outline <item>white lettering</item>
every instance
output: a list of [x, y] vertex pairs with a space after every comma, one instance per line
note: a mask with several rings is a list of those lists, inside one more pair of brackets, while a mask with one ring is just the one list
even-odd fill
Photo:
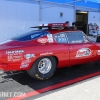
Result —
[[11, 51], [6, 51], [6, 54], [10, 54], [19, 53], [23, 53], [25, 51], [23, 50], [15, 50]]
[[4, 98], [17, 97], [21, 97], [26, 96], [26, 93], [22, 92], [0, 92], [0, 97]]
[[45, 55], [50, 55], [54, 53], [52, 52], [47, 52], [45, 53], [41, 53], [40, 56]]

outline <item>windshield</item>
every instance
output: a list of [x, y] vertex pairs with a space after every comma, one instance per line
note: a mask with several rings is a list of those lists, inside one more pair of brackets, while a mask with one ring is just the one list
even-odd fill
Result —
[[12, 40], [23, 41], [31, 40], [39, 38], [44, 36], [48, 34], [48, 32], [44, 30], [39, 31], [41, 30], [37, 31], [31, 31], [20, 35], [16, 37], [12, 38]]

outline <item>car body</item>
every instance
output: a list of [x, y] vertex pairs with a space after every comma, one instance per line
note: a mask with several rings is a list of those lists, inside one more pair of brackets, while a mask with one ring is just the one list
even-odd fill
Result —
[[[65, 27], [65, 24], [49, 24], [48, 26], [49, 26], [50, 29], [43, 29], [32, 31], [28, 33], [26, 33], [20, 36], [15, 37], [11, 39], [0, 43], [0, 69], [6, 71], [15, 71], [26, 70], [30, 76], [31, 76], [36, 79], [40, 80], [44, 80], [50, 78], [53, 74], [55, 72], [56, 68], [60, 68], [64, 67], [71, 66], [79, 64], [82, 64], [99, 60], [100, 58], [100, 43], [93, 42], [90, 40], [88, 38], [82, 31], [71, 29], [61, 29], [57, 28], [60, 25], [62, 25], [62, 27]], [[55, 25], [57, 27], [53, 29], [50, 28], [51, 27]]]

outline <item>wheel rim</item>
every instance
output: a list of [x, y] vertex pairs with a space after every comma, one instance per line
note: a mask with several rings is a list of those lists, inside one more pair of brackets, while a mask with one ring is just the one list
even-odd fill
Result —
[[40, 73], [44, 74], [48, 73], [51, 69], [52, 64], [50, 60], [48, 58], [44, 58], [41, 60], [40, 61], [38, 65], [38, 69]]

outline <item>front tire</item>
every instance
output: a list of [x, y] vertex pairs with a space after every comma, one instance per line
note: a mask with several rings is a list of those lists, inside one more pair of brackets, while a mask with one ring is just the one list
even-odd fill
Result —
[[37, 59], [32, 66], [27, 72], [30, 76], [38, 80], [45, 80], [50, 78], [54, 73], [56, 69], [57, 65], [56, 59], [53, 57], [43, 57], [38, 59]]

